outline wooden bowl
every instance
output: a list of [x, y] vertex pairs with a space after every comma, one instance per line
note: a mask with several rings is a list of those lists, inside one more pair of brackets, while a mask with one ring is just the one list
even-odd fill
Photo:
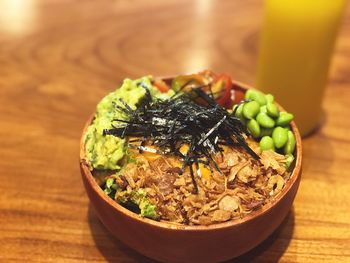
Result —
[[[301, 176], [302, 150], [300, 134], [294, 122], [292, 122], [291, 127], [296, 138], [296, 157], [295, 166], [290, 178], [280, 193], [269, 203], [241, 219], [205, 226], [188, 226], [156, 221], [141, 217], [123, 207], [106, 195], [96, 182], [84, 160], [85, 156], [83, 138], [80, 144], [80, 165], [82, 178], [89, 198], [100, 220], [113, 235], [129, 246], [145, 256], [161, 261], [168, 262], [215, 262], [227, 260], [238, 256], [252, 249], [264, 240], [279, 226], [290, 210], [298, 188]], [[239, 92], [245, 92], [248, 87], [240, 82], [233, 82], [233, 88]], [[93, 115], [87, 122], [83, 132], [84, 134], [93, 117]]]

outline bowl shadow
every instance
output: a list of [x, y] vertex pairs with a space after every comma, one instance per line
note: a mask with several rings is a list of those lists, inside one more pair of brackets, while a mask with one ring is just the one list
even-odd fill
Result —
[[288, 247], [290, 242], [293, 235], [294, 227], [294, 211], [293, 206], [292, 208], [286, 217], [281, 224], [269, 237], [256, 247], [244, 254], [238, 257], [228, 261], [225, 261], [225, 263], [256, 262], [278, 262]]
[[[91, 204], [89, 204], [87, 215], [89, 227], [94, 241], [97, 248], [106, 260], [108, 262], [140, 262], [144, 263], [159, 262], [144, 256], [126, 245], [109, 233], [109, 232], [99, 220], [95, 211]], [[268, 238], [259, 245], [248, 252], [234, 259], [223, 262], [226, 263], [253, 262], [278, 262], [288, 247], [293, 234], [294, 226], [294, 212], [293, 207], [282, 223]]]
[[159, 262], [152, 259], [146, 257], [126, 245], [118, 239], [111, 234], [105, 227], [99, 219], [94, 209], [90, 202], [87, 213], [88, 224], [96, 247], [106, 260], [108, 262], [137, 262], [148, 263]]

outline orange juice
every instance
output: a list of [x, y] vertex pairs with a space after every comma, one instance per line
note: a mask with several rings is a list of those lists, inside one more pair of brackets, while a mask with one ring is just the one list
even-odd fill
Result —
[[260, 46], [256, 87], [263, 91], [275, 95], [277, 101], [283, 105], [287, 111], [292, 112], [303, 136], [309, 133], [318, 125], [321, 115], [321, 106], [331, 57], [338, 29], [345, 6], [347, 0], [266, 0], [266, 8], [262, 36]]

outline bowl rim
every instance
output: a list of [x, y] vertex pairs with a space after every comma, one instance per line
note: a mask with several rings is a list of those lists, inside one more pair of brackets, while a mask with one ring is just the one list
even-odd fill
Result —
[[[298, 129], [294, 121], [291, 122], [291, 127], [296, 140], [296, 151], [295, 165], [289, 179], [284, 186], [282, 190], [266, 204], [260, 208], [244, 216], [243, 218], [230, 220], [225, 222], [210, 224], [212, 225], [182, 225], [182, 224], [164, 221], [158, 221], [143, 217], [125, 208], [118, 203], [103, 192], [102, 188], [96, 182], [86, 162], [85, 158], [84, 135], [88, 127], [91, 123], [94, 117], [94, 112], [85, 124], [80, 141], [80, 166], [82, 170], [81, 174], [90, 185], [94, 192], [96, 194], [105, 202], [126, 216], [141, 223], [164, 229], [173, 230], [200, 231], [223, 229], [244, 224], [253, 219], [261, 217], [269, 211], [273, 207], [278, 204], [292, 187], [301, 177], [302, 163], [302, 152], [301, 137]], [[233, 90], [240, 90], [244, 92], [251, 87], [238, 81], [233, 81]], [[277, 103], [281, 110], [285, 110], [281, 106]]]

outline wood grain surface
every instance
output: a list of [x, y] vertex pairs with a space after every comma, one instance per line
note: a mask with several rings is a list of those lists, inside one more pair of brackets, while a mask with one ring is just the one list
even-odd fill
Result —
[[[127, 247], [111, 236], [97, 219], [83, 188], [78, 165], [79, 141], [84, 122], [102, 97], [118, 86], [123, 78], [152, 74], [158, 76], [197, 71], [206, 68], [229, 73], [236, 79], [249, 84], [254, 84], [258, 37], [261, 25], [263, 0], [187, 1], [183, 0], [153, 1], [129, 0], [74, 1], [0, 0], [0, 262], [152, 262]], [[304, 140], [304, 169], [301, 185], [291, 212], [279, 229], [256, 249], [231, 262], [350, 262], [350, 87], [350, 9], [348, 7], [333, 60], [329, 85], [324, 102], [325, 118], [320, 131]]]

